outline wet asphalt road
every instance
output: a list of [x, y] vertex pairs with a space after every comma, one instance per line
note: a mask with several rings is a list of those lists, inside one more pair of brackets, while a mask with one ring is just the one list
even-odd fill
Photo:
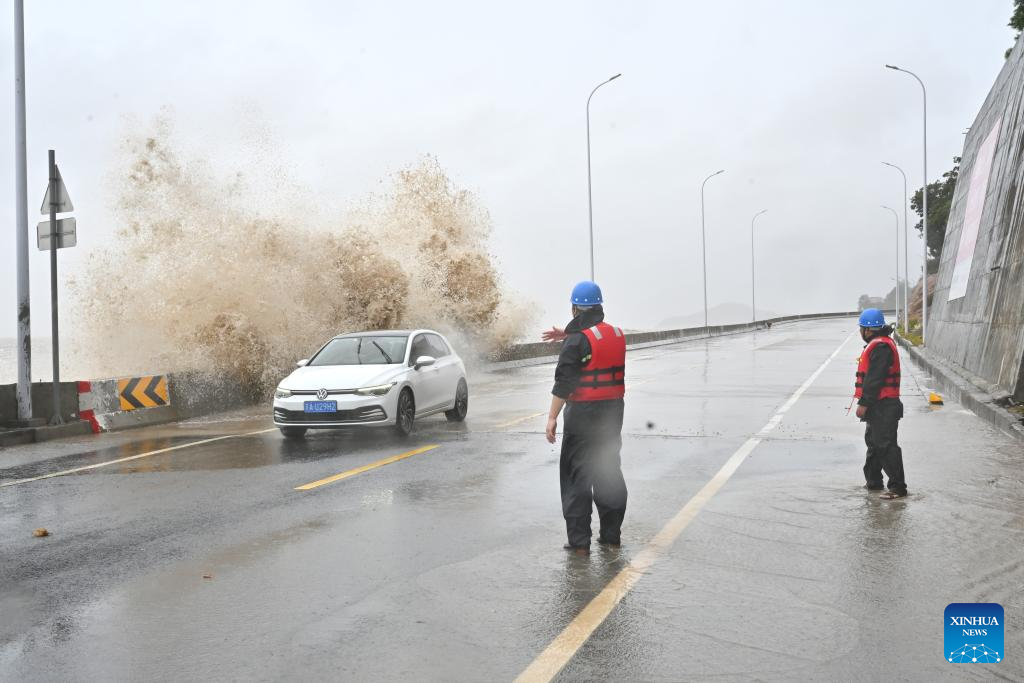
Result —
[[[1024, 554], [1024, 452], [957, 404], [930, 408], [919, 390], [929, 383], [919, 368], [905, 373], [901, 434], [911, 498], [887, 503], [862, 490], [862, 425], [846, 414], [859, 344], [849, 319], [777, 326], [768, 331], [630, 352], [623, 461], [630, 497], [621, 551], [596, 548], [589, 558], [566, 555], [558, 496], [557, 449], [542, 438], [552, 365], [472, 377], [470, 419], [452, 426], [441, 417], [423, 420], [409, 442], [379, 432], [313, 433], [303, 442], [289, 442], [270, 429], [269, 408], [146, 429], [0, 450], [0, 484], [228, 435], [240, 435], [80, 472], [0, 488], [0, 681], [227, 680], [510, 681], [520, 674], [778, 410], [845, 340], [841, 350], [679, 535], [570, 658], [558, 681], [1024, 680]], [[943, 609], [950, 602], [999, 602], [1006, 610], [1006, 660], [994, 665], [951, 665], [943, 659]], [[295, 487], [431, 444], [434, 449], [306, 492]], [[48, 538], [33, 538], [37, 526], [51, 530]]]

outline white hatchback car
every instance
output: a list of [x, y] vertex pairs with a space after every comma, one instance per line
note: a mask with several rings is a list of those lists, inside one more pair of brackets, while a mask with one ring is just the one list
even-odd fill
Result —
[[400, 435], [409, 436], [415, 419], [443, 412], [449, 421], [463, 421], [468, 413], [469, 392], [464, 364], [443, 335], [430, 330], [382, 331], [347, 334], [333, 338], [308, 360], [299, 361], [299, 367], [281, 382], [276, 390], [273, 404], [274, 422], [287, 438], [301, 438], [308, 429], [334, 429], [361, 426], [393, 426]]

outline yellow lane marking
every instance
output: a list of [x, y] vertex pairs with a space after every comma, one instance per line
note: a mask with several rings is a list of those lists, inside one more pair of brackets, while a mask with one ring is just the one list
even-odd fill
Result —
[[277, 431], [276, 427], [274, 428], [244, 433], [226, 435], [187, 443], [103, 462], [74, 468], [29, 478], [0, 483], [0, 487], [5, 487], [42, 480], [100, 468], [115, 464], [131, 461], [143, 458], [186, 448], [202, 445], [228, 439], [257, 435]]
[[495, 425], [495, 428], [504, 428], [516, 425], [527, 421], [547, 414], [547, 411], [543, 411], [515, 419], [501, 424]]
[[310, 490], [321, 486], [352, 477], [365, 472], [435, 449], [440, 445], [430, 445], [387, 458], [362, 466], [322, 479], [296, 487], [295, 490], [300, 491]]
[[637, 556], [633, 558], [521, 674], [515, 679], [516, 683], [548, 683], [560, 672], [664, 551], [668, 549], [704, 507], [724, 485], [761, 441], [777, 427], [784, 415], [821, 374], [852, 338], [852, 333], [789, 398], [756, 435], [747, 440], [726, 462], [714, 476], [659, 532]]

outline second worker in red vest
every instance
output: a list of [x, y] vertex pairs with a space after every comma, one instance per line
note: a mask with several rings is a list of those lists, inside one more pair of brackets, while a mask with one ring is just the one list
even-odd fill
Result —
[[554, 444], [559, 413], [565, 408], [564, 429], [560, 461], [561, 498], [568, 539], [566, 549], [585, 555], [590, 549], [592, 507], [596, 505], [600, 522], [599, 544], [618, 547], [627, 499], [627, 491], [622, 472], [620, 454], [624, 405], [626, 340], [621, 329], [604, 322], [603, 299], [599, 288], [594, 282], [581, 282], [573, 289], [572, 300], [574, 317], [564, 331], [556, 329], [545, 335], [546, 340], [564, 338], [558, 361], [546, 433], [547, 440]]

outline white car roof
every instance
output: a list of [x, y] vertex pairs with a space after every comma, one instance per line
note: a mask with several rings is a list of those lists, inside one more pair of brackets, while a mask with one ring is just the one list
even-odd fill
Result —
[[339, 334], [335, 338], [355, 337], [364, 336], [410, 336], [421, 333], [437, 334], [443, 338], [447, 338], [444, 335], [434, 330], [424, 329], [388, 330], [383, 330], [354, 332]]

